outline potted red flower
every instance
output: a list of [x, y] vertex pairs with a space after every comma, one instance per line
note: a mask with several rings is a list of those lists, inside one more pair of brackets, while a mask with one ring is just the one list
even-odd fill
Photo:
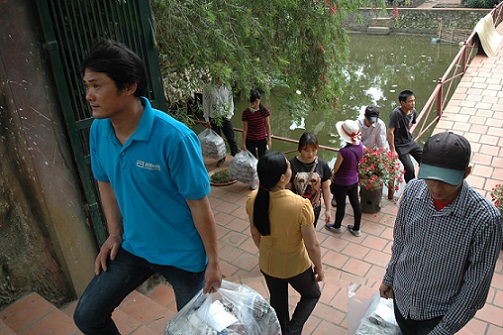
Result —
[[386, 185], [393, 185], [397, 191], [400, 184], [403, 180], [403, 170], [398, 159], [398, 156], [393, 154], [390, 150], [381, 148], [375, 149], [365, 148], [362, 160], [360, 161], [358, 169], [359, 176], [360, 194], [362, 207], [362, 211], [366, 213], [374, 213], [380, 210], [380, 204], [382, 196], [382, 188]]

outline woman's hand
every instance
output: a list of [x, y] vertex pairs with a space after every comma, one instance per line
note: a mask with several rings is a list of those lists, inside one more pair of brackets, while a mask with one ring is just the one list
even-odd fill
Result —
[[324, 271], [322, 267], [319, 269], [316, 267], [314, 267], [314, 270], [316, 281], [319, 282], [324, 280], [324, 275], [325, 275]]

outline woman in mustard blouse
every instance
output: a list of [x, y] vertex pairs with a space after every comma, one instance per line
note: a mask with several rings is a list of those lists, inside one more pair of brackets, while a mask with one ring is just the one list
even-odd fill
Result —
[[[275, 310], [281, 326], [282, 334], [300, 334], [305, 323], [315, 307], [321, 294], [318, 282], [323, 280], [324, 274], [321, 262], [321, 254], [320, 247], [314, 227], [314, 214], [310, 201], [295, 194], [285, 186], [290, 182], [292, 172], [290, 167], [290, 163], [283, 154], [276, 152], [269, 152], [260, 158], [257, 167], [260, 185], [258, 189], [250, 193], [246, 205], [246, 209], [250, 219], [250, 227], [253, 240], [259, 249], [259, 267], [265, 278], [270, 294], [270, 303]], [[302, 296], [290, 319], [288, 300], [288, 283]]]

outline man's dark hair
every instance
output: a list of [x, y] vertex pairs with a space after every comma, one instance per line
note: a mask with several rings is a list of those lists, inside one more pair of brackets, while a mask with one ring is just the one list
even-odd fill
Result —
[[380, 115], [380, 111], [378, 107], [376, 106], [367, 106], [364, 113], [364, 116], [368, 118], [369, 117], [377, 117], [377, 119]]
[[137, 87], [135, 94], [136, 97], [145, 96], [147, 92], [147, 80], [145, 64], [140, 57], [123, 44], [109, 39], [99, 39], [81, 64], [81, 72], [83, 76], [86, 69], [97, 72], [104, 73], [114, 81], [118, 90], [124, 89], [127, 85], [136, 83]]
[[414, 93], [410, 90], [405, 90], [400, 93], [398, 98], [399, 102], [406, 102], [408, 97], [413, 96], [414, 96]]

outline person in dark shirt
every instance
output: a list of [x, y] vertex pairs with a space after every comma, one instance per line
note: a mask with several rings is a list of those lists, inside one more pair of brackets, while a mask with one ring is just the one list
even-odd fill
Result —
[[422, 149], [415, 141], [410, 131], [411, 126], [416, 123], [417, 113], [415, 107], [415, 97], [413, 92], [409, 90], [405, 90], [400, 93], [398, 98], [400, 105], [391, 112], [388, 126], [387, 137], [390, 150], [395, 154], [397, 154], [404, 167], [405, 171], [404, 178], [407, 183], [415, 177], [414, 165], [410, 157], [411, 155], [419, 164], [421, 161], [422, 153]]
[[270, 113], [267, 107], [263, 106], [261, 103], [261, 96], [259, 91], [255, 90], [251, 92], [250, 101], [250, 106], [243, 111], [242, 116], [243, 127], [242, 140], [242, 144], [243, 150], [249, 150], [255, 157], [259, 158], [263, 156], [267, 149], [271, 149], [272, 145], [271, 136]]
[[332, 174], [331, 170], [327, 163], [321, 158], [317, 154], [319, 146], [318, 140], [315, 134], [306, 131], [300, 138], [298, 145], [298, 150], [299, 154], [290, 160], [292, 172], [292, 176], [288, 187], [295, 193], [300, 195], [305, 198], [309, 199], [313, 207], [315, 215], [314, 227], [316, 227], [321, 211], [322, 200], [325, 205], [325, 219], [326, 223], [330, 222], [331, 218], [330, 197], [331, 199], [330, 186]]
[[342, 233], [341, 225], [345, 214], [346, 196], [348, 196], [354, 212], [354, 225], [348, 225], [347, 228], [353, 235], [357, 237], [361, 236], [360, 227], [362, 211], [358, 195], [358, 184], [359, 180], [358, 171], [358, 165], [363, 156], [363, 146], [361, 142], [361, 133], [357, 122], [351, 120], [337, 122], [336, 127], [340, 137], [348, 144], [339, 150], [333, 170], [332, 189], [337, 202], [336, 216], [334, 224], [325, 224], [326, 229], [338, 234]]

